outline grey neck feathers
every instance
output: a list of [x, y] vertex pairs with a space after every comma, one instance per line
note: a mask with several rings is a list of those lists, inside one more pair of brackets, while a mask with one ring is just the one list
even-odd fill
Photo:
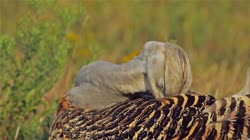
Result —
[[124, 95], [131, 94], [138, 92], [143, 92], [147, 91], [146, 86], [147, 84], [144, 77], [145, 73], [146, 73], [145, 68], [145, 62], [142, 58], [137, 58], [125, 64], [120, 65], [102, 61], [97, 61], [86, 66], [81, 69], [76, 79], [76, 85], [78, 86], [70, 90], [67, 94], [67, 100], [73, 104], [79, 107], [84, 108], [101, 109], [115, 103], [123, 101], [128, 98]]
[[145, 66], [145, 62], [143, 59], [137, 58], [132, 60], [127, 63], [121, 64], [121, 65], [103, 61], [98, 61], [91, 64], [81, 69], [81, 70], [79, 74], [76, 79], [76, 83], [78, 83], [78, 86], [87, 83], [92, 84], [93, 86], [106, 88], [112, 92], [119, 94], [122, 93], [131, 93], [139, 91], [145, 91], [146, 89], [146, 84], [144, 81], [144, 74], [146, 73]]

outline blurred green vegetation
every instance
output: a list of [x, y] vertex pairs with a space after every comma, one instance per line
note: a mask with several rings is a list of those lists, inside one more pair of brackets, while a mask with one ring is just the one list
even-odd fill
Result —
[[243, 87], [245, 81], [247, 68], [250, 67], [250, 0], [226, 1], [206, 0], [208, 1], [190, 0], [183, 1], [175, 0], [129, 0], [125, 1], [111, 0], [64, 0], [60, 1], [54, 0], [0, 0], [0, 86], [0, 139], [47, 139], [48, 128], [57, 106], [58, 101], [72, 85], [75, 74], [81, 66], [97, 59], [101, 59], [121, 63], [130, 59], [139, 53], [145, 42], [150, 40], [167, 41], [174, 41], [186, 50], [190, 58], [193, 72], [193, 90], [222, 97], [235, 93]]

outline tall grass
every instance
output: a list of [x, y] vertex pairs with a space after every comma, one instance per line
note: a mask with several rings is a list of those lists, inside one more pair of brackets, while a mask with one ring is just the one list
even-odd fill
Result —
[[80, 67], [96, 59], [102, 59], [119, 63], [132, 59], [142, 48], [144, 43], [150, 40], [173, 41], [185, 49], [190, 57], [193, 74], [193, 82], [192, 89], [207, 94], [211, 94], [220, 97], [226, 96], [236, 92], [242, 88], [245, 81], [247, 68], [250, 67], [250, 8], [248, 0], [230, 1], [217, 1], [213, 0], [203, 1], [193, 0], [181, 1], [171, 0], [167, 1], [163, 0], [152, 1], [148, 0], [134, 0], [120, 1], [114, 0], [102, 1], [76, 0], [68, 1], [46, 0], [42, 1], [36, 0], [11, 0], [1, 0], [1, 10], [0, 15], [1, 19], [0, 54], [0, 139], [47, 139], [48, 128], [57, 106], [58, 101], [72, 85], [73, 77]]

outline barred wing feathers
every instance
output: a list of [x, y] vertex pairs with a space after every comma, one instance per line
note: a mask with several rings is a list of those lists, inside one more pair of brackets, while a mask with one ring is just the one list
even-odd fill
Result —
[[101, 110], [85, 110], [72, 106], [63, 100], [58, 110], [57, 116], [52, 124], [50, 132], [50, 139], [87, 139], [85, 140], [94, 139], [171, 139], [223, 139], [245, 139], [250, 138], [250, 95], [224, 98], [217, 101], [214, 97], [207, 95], [199, 95], [189, 92], [190, 93], [160, 99], [148, 98], [139, 98], [116, 104], [108, 108]]
[[221, 139], [225, 138], [230, 139], [245, 139], [250, 138], [250, 94], [243, 96], [237, 96], [229, 97], [214, 101], [216, 102], [210, 106], [203, 111], [204, 114], [207, 119], [206, 131], [203, 136], [204, 137], [211, 137], [217, 139]]

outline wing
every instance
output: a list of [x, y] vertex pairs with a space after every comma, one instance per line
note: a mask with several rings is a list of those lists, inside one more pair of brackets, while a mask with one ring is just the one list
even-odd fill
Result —
[[72, 106], [66, 101], [62, 101], [57, 116], [52, 124], [50, 132], [50, 139], [66, 138], [73, 139], [153, 139], [222, 139], [246, 139], [250, 137], [249, 117], [250, 115], [250, 95], [243, 95], [240, 97], [229, 97], [217, 100], [214, 97], [206, 95], [199, 95], [191, 93], [186, 94], [182, 94], [172, 97], [160, 99], [148, 98], [139, 98], [122, 102], [108, 108], [101, 110], [85, 110]]
[[234, 97], [229, 97], [218, 100], [213, 104], [209, 107], [207, 108], [203, 111], [204, 115], [204, 118], [207, 118], [207, 124], [205, 127], [204, 125], [205, 131], [197, 134], [197, 136], [201, 136], [207, 139], [211, 138], [212, 137], [216, 139], [245, 139], [250, 138], [250, 94], [249, 94], [244, 96], [245, 95]]
[[99, 111], [95, 110], [89, 111], [83, 110], [78, 108], [70, 107], [70, 105], [65, 106], [60, 109], [55, 120], [52, 125], [50, 133], [50, 139], [64, 138], [77, 139], [81, 138], [84, 139], [140, 139], [144, 138], [147, 139], [171, 139], [175, 138], [180, 139], [184, 139], [190, 137], [193, 126], [196, 126], [200, 117], [201, 112], [208, 106], [214, 103], [214, 98], [211, 96], [204, 96], [190, 93], [188, 94], [182, 94], [173, 97], [160, 99], [148, 98], [140, 98], [119, 103], [111, 107]]

